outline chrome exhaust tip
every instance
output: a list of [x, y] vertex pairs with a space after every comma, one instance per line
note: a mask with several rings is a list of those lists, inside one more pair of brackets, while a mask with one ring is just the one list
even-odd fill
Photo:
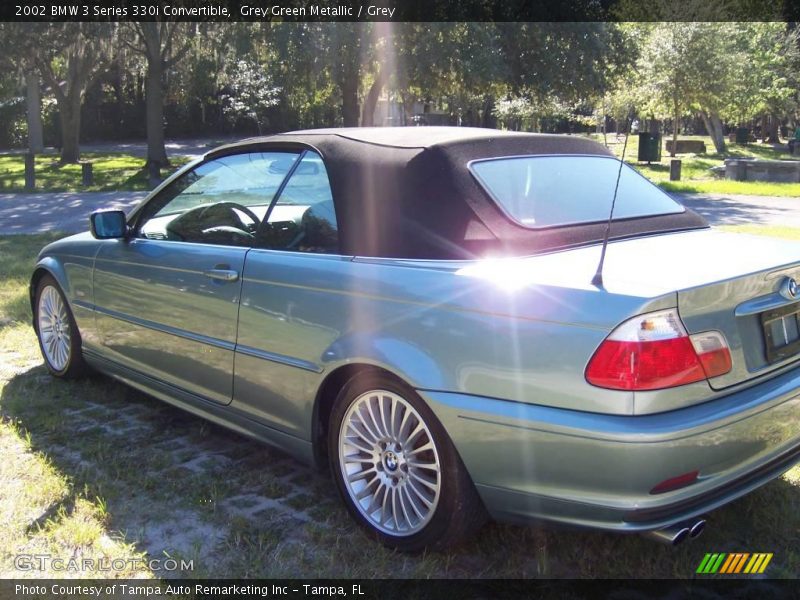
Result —
[[697, 518], [657, 530], [650, 531], [645, 533], [646, 537], [667, 545], [676, 546], [689, 538], [694, 539], [700, 536], [706, 528], [706, 520], [702, 518]]
[[706, 519], [698, 519], [690, 528], [689, 534], [690, 538], [694, 539], [698, 537], [702, 534], [705, 529], [706, 525]]
[[[681, 524], [657, 530], [650, 531], [645, 533], [646, 537], [667, 545], [676, 546], [686, 540], [691, 535], [691, 529], [684, 524]], [[700, 532], [703, 531], [701, 527]]]

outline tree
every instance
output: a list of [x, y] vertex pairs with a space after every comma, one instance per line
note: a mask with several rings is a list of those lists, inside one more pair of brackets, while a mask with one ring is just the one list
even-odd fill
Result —
[[266, 120], [266, 113], [268, 109], [276, 105], [278, 101], [279, 88], [273, 85], [269, 76], [261, 67], [254, 62], [241, 59], [234, 63], [228, 74], [228, 88], [222, 95], [223, 111], [237, 119], [243, 117], [253, 120], [256, 124], [260, 136], [262, 133], [262, 125]]
[[800, 87], [800, 48], [798, 44], [798, 31], [788, 28], [785, 23], [771, 22], [736, 23], [737, 47], [740, 56], [729, 99], [724, 111], [727, 117], [741, 124], [757, 117], [762, 117], [762, 135], [765, 141], [778, 144], [779, 123], [782, 119], [791, 116], [798, 106], [797, 92]]
[[580, 104], [590, 99], [601, 98], [603, 90], [608, 89], [631, 62], [632, 54], [618, 25], [606, 23], [461, 23], [439, 25], [419, 34], [416, 43], [403, 43], [410, 55], [412, 67], [408, 78], [422, 90], [433, 90], [447, 98], [460, 115], [470, 115], [465, 121], [492, 127], [495, 115], [504, 113], [510, 105], [503, 104], [499, 112], [495, 111], [497, 103], [525, 99], [535, 112], [529, 116], [534, 120], [562, 115], [566, 106]]
[[536, 108], [528, 99], [520, 97], [514, 97], [498, 101], [495, 105], [494, 110], [494, 114], [505, 128], [515, 131], [519, 131], [528, 128], [533, 129], [535, 127], [533, 123], [537, 114]]
[[[494, 126], [496, 101], [524, 97], [539, 108], [580, 103], [609, 85], [631, 58], [616, 25], [601, 23], [577, 24], [545, 24], [443, 23], [270, 23], [268, 60], [260, 62], [282, 91], [276, 111], [282, 113], [282, 123], [296, 119], [305, 127], [317, 124], [373, 125], [378, 101], [388, 89], [389, 97], [399, 97], [406, 110], [418, 102], [448, 111], [451, 121], [471, 125]], [[549, 108], [539, 116], [552, 113]]]
[[724, 121], [743, 125], [761, 116], [767, 139], [776, 143], [780, 120], [792, 114], [797, 105], [798, 71], [800, 60], [796, 35], [782, 23], [731, 22], [717, 23], [670, 23], [636, 24], [640, 53], [636, 76], [626, 83], [639, 109], [660, 117], [672, 117], [674, 141], [677, 137], [680, 119], [687, 114], [696, 114], [701, 117], [718, 153], [725, 152]]
[[[384, 88], [397, 68], [394, 29], [395, 24], [388, 22], [378, 22], [373, 24], [371, 49], [376, 56], [377, 69], [363, 101], [361, 116], [361, 127], [374, 126], [374, 113], [381, 93]], [[403, 24], [397, 24], [398, 27], [403, 27]]]
[[393, 59], [395, 65], [388, 80], [393, 85], [407, 108], [418, 102], [436, 105], [449, 113], [451, 120], [467, 125], [493, 125], [495, 120], [493, 110], [496, 98], [508, 93], [506, 62], [501, 57], [500, 36], [496, 23], [404, 23], [395, 25], [393, 51], [385, 53]]
[[[190, 23], [168, 22], [135, 22], [128, 24], [136, 37], [134, 42], [127, 38], [123, 38], [125, 45], [145, 58], [147, 64], [145, 80], [146, 123], [148, 149], [147, 156], [147, 165], [170, 166], [165, 147], [164, 118], [165, 72], [179, 62], [189, 49], [191, 42], [190, 30], [194, 25]], [[180, 43], [180, 47], [175, 51], [176, 42]]]
[[[270, 23], [268, 40], [269, 68], [275, 85], [281, 88], [280, 101], [275, 110], [279, 114], [283, 130], [299, 127], [313, 127], [342, 125], [345, 104], [349, 105], [348, 124], [358, 124], [358, 92], [360, 81], [360, 64], [354, 64], [359, 54], [348, 49], [341, 57], [336, 45], [339, 39], [347, 37], [329, 24], [314, 22], [295, 23]], [[359, 76], [344, 85], [341, 72], [345, 70], [357, 69]], [[350, 31], [357, 31], [354, 24], [340, 24], [336, 27], [347, 25]], [[350, 41], [348, 45], [356, 44], [358, 41]]]
[[366, 24], [362, 23], [337, 22], [328, 24], [331, 29], [329, 52], [333, 60], [332, 74], [341, 94], [341, 110], [344, 127], [358, 126], [360, 113], [359, 109], [358, 94], [361, 81], [361, 51], [364, 40]]
[[79, 144], [82, 100], [86, 91], [104, 73], [114, 56], [114, 39], [115, 23], [47, 23], [38, 29], [29, 46], [33, 58], [45, 82], [49, 85], [57, 103], [61, 129], [61, 149], [60, 162], [65, 163], [77, 162], [80, 157]]
[[673, 147], [670, 155], [674, 156], [681, 118], [692, 110], [701, 114], [718, 152], [724, 151], [724, 138], [719, 115], [735, 76], [738, 56], [735, 50], [735, 38], [727, 23], [684, 23], [668, 22], [644, 26], [646, 30], [638, 62], [637, 77], [634, 82], [639, 100], [639, 108], [652, 115], [673, 118]]
[[38, 71], [32, 67], [25, 69], [26, 103], [26, 109], [28, 132], [28, 148], [30, 153], [35, 154], [41, 153], [44, 149], [42, 116], [41, 83]]
[[41, 153], [44, 148], [42, 117], [41, 80], [34, 61], [35, 56], [31, 54], [28, 42], [30, 36], [26, 24], [14, 23], [0, 23], [0, 51], [3, 69], [7, 71], [17, 71], [16, 75], [22, 75], [24, 79], [26, 104], [26, 115], [28, 135], [28, 151], [35, 154]]

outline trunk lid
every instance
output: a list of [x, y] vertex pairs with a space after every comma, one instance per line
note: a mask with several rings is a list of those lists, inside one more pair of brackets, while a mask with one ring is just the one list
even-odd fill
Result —
[[672, 289], [677, 292], [678, 311], [689, 333], [715, 330], [723, 333], [731, 350], [732, 368], [729, 373], [709, 380], [711, 387], [716, 391], [768, 373], [800, 358], [800, 333], [795, 313], [800, 311], [800, 302], [781, 296], [781, 287], [790, 276], [800, 281], [800, 242], [710, 230], [703, 231], [636, 239], [609, 245], [605, 278], [609, 291], [634, 286], [656, 290]]
[[[768, 357], [763, 313], [800, 311], [800, 303], [780, 296], [781, 283], [791, 276], [800, 281], [800, 242], [767, 237], [725, 232], [709, 228], [676, 233], [659, 234], [609, 242], [603, 276], [603, 293], [646, 299], [661, 299], [661, 303], [677, 307], [682, 320], [690, 334], [712, 330], [721, 331], [731, 350], [732, 371], [709, 381], [711, 389], [718, 390], [767, 374], [800, 359], [800, 338], [796, 350], [790, 345], [781, 349], [785, 355]], [[476, 274], [506, 284], [512, 289], [539, 284], [589, 291], [599, 291], [591, 282], [599, 260], [601, 248], [600, 244], [580, 248], [520, 258], [503, 259], [496, 265], [490, 260], [474, 269]], [[789, 324], [788, 341], [800, 336], [800, 332], [781, 317], [773, 332], [782, 339], [784, 323]], [[596, 313], [601, 314], [611, 301], [598, 295]], [[460, 269], [464, 263], [453, 263], [452, 268]]]

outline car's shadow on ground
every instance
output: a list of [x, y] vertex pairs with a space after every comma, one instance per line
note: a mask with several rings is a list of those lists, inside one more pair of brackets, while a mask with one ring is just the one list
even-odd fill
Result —
[[800, 488], [782, 479], [712, 514], [705, 536], [674, 549], [637, 537], [489, 524], [473, 540], [449, 552], [407, 556], [388, 551], [366, 537], [350, 520], [327, 474], [302, 465], [286, 455], [161, 402], [101, 375], [78, 381], [55, 380], [39, 365], [15, 376], [4, 386], [0, 402], [3, 416], [28, 433], [32, 450], [48, 457], [54, 467], [70, 480], [70, 494], [35, 517], [28, 528], [34, 529], [61, 509], [69, 511], [79, 495], [103, 498], [109, 513], [108, 527], [153, 556], [169, 555], [194, 560], [194, 571], [186, 576], [243, 577], [692, 577], [705, 552], [775, 552], [773, 575], [798, 576], [797, 538], [800, 533]]
[[110, 528], [119, 532], [155, 557], [166, 551], [173, 555], [194, 559], [212, 575], [211, 561], [221, 560], [216, 555], [236, 544], [247, 546], [251, 541], [266, 550], [291, 539], [302, 525], [318, 520], [324, 526], [328, 512], [339, 512], [334, 490], [324, 475], [266, 447], [99, 375], [80, 381], [62, 381], [51, 378], [41, 366], [13, 377], [5, 386], [0, 401], [4, 415], [30, 434], [31, 449], [47, 456], [57, 470], [69, 478], [73, 494], [50, 507], [30, 525], [34, 528], [48, 519], [63, 506], [69, 511], [78, 495], [102, 498], [108, 505], [111, 518]]

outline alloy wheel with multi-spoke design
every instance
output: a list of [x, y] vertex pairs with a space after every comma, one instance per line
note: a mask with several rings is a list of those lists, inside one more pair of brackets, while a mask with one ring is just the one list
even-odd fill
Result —
[[70, 364], [72, 335], [69, 316], [65, 305], [58, 290], [51, 285], [47, 285], [40, 291], [38, 303], [38, 329], [42, 350], [49, 365], [56, 371], [63, 371]]
[[345, 487], [356, 508], [369, 523], [383, 533], [392, 536], [408, 536], [418, 533], [429, 523], [435, 512], [440, 498], [442, 475], [438, 450], [431, 431], [419, 413], [410, 402], [397, 393], [385, 390], [370, 390], [356, 397], [347, 410], [341, 422], [338, 441], [339, 464]]

